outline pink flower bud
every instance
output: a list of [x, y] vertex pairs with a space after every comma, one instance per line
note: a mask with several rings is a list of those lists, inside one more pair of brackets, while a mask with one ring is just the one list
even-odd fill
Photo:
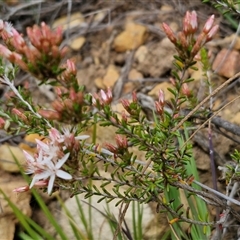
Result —
[[165, 102], [165, 95], [163, 90], [161, 89], [159, 90], [158, 101], [161, 105], [162, 106], [164, 106]]
[[135, 103], [139, 102], [138, 101], [137, 95], [135, 90], [134, 92], [133, 90], [132, 95], [132, 101]]
[[197, 19], [197, 13], [194, 11], [193, 10], [190, 14], [187, 10], [185, 17], [184, 16], [183, 27], [183, 31], [185, 34], [186, 35], [192, 34], [196, 32], [198, 26]]
[[15, 48], [20, 52], [21, 52], [22, 47], [26, 44], [25, 41], [21, 35], [14, 29], [13, 28], [13, 32], [12, 30], [13, 34], [12, 43]]
[[69, 97], [74, 103], [76, 101], [77, 95], [74, 89], [72, 88], [70, 88], [69, 93]]
[[58, 27], [55, 31], [56, 37], [56, 45], [59, 45], [61, 43], [62, 39], [63, 30], [62, 27]]
[[127, 120], [128, 121], [126, 112], [123, 110], [121, 115], [122, 119], [122, 121], [126, 122], [127, 124]]
[[207, 42], [211, 40], [212, 40], [213, 36], [215, 35], [219, 28], [219, 25], [216, 25], [213, 27], [212, 28], [207, 35], [206, 40]]
[[159, 115], [162, 115], [163, 111], [163, 106], [157, 101], [155, 101], [155, 105], [156, 111]]
[[197, 19], [197, 15], [196, 11], [192, 11], [191, 18], [190, 19], [191, 33], [195, 33], [197, 29], [198, 25]]
[[209, 32], [211, 29], [213, 25], [215, 17], [214, 15], [213, 15], [209, 17], [204, 26], [203, 31], [205, 34], [209, 33]]
[[72, 111], [73, 110], [73, 106], [74, 104], [72, 100], [70, 99], [65, 99], [64, 102], [64, 108], [67, 110], [71, 110]]
[[48, 54], [50, 50], [50, 45], [48, 41], [47, 40], [43, 40], [42, 44], [41, 45], [41, 49], [43, 52]]
[[187, 49], [188, 48], [188, 44], [187, 39], [184, 33], [185, 32], [179, 32], [178, 34], [178, 38], [182, 48]]
[[0, 55], [8, 59], [9, 57], [12, 53], [9, 49], [4, 46], [5, 45], [0, 44]]
[[2, 19], [0, 19], [0, 33], [4, 28], [4, 23]]
[[22, 70], [27, 71], [28, 71], [28, 67], [27, 65], [22, 59], [21, 55], [17, 54], [19, 53], [14, 52], [11, 57], [12, 59], [13, 57], [13, 62], [21, 68]]
[[41, 32], [44, 39], [52, 38], [51, 37], [51, 31], [48, 25], [45, 24], [45, 22], [42, 22], [41, 25]]
[[58, 96], [61, 97], [63, 93], [62, 94], [62, 89], [59, 87], [55, 87], [55, 91]]
[[65, 47], [64, 47], [61, 49], [60, 54], [61, 58], [64, 58], [67, 53], [69, 49], [66, 45]]
[[62, 112], [64, 108], [63, 103], [58, 100], [54, 100], [51, 104], [54, 109], [55, 110], [60, 113]]
[[128, 111], [130, 110], [130, 102], [126, 99], [121, 99], [121, 102], [124, 108]]
[[190, 19], [190, 15], [189, 11], [187, 11], [183, 20], [183, 32], [187, 35], [188, 34], [189, 26]]
[[60, 53], [59, 48], [55, 45], [53, 46], [52, 46], [50, 51], [51, 51], [53, 58], [59, 58], [60, 57]]
[[162, 27], [167, 36], [172, 43], [175, 44], [177, 43], [177, 40], [174, 33], [170, 27], [165, 23], [162, 23]]
[[117, 148], [113, 145], [109, 143], [105, 143], [105, 145], [106, 149], [113, 153], [117, 153]]
[[61, 118], [60, 112], [59, 114], [57, 111], [49, 110], [40, 109], [38, 112], [41, 116], [47, 119], [52, 120], [60, 120]]
[[28, 37], [33, 46], [34, 46], [38, 49], [42, 48], [41, 47], [41, 38], [42, 40], [41, 32], [38, 26], [36, 25], [35, 25], [31, 28], [29, 27], [28, 26], [26, 30], [27, 32]]
[[19, 118], [25, 122], [29, 121], [28, 120], [26, 116], [25, 117], [24, 113], [19, 110], [15, 108], [12, 109], [12, 114], [14, 114], [18, 116]]
[[34, 186], [37, 187], [44, 187], [48, 186], [49, 182], [48, 180], [42, 180], [35, 182]]
[[181, 91], [182, 89], [182, 94], [188, 97], [191, 96], [191, 92], [187, 84], [188, 83], [184, 83], [183, 82], [182, 87]]
[[94, 96], [92, 96], [92, 105], [95, 106], [97, 105], [97, 99], [99, 102], [99, 98], [97, 94], [94, 94]]
[[71, 60], [68, 59], [66, 65], [67, 63], [67, 69], [66, 70], [70, 73], [74, 75], [76, 74], [76, 68], [75, 63]]
[[170, 77], [169, 79], [170, 83], [174, 86], [176, 86], [176, 82], [174, 78]]
[[78, 101], [75, 101], [79, 104], [82, 104], [83, 102], [84, 97], [82, 92], [78, 92], [77, 95], [77, 99], [76, 100]]
[[112, 92], [110, 88], [109, 87], [105, 93], [103, 90], [100, 90], [100, 96], [103, 103], [104, 104], [110, 104], [112, 100]]
[[114, 124], [118, 124], [118, 119], [115, 118], [111, 116], [110, 119], [110, 121]]
[[115, 138], [118, 148], [125, 149], [128, 147], [128, 144], [126, 136], [122, 135], [118, 135], [118, 133], [115, 137]]
[[0, 129], [3, 129], [5, 126], [5, 120], [4, 119], [0, 117]]
[[16, 193], [21, 193], [29, 191], [30, 187], [29, 189], [29, 186], [25, 186], [17, 188], [16, 188], [12, 191]]
[[191, 56], [194, 57], [195, 57], [195, 56], [199, 51], [204, 44], [205, 42], [205, 35], [206, 34], [202, 33], [198, 36], [197, 40], [194, 45], [191, 51]]

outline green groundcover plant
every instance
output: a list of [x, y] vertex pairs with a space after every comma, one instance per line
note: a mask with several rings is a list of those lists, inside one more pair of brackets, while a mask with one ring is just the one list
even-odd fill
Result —
[[[12, 135], [25, 130], [27, 134], [36, 133], [42, 136], [42, 140], [36, 139], [37, 153], [33, 156], [24, 150], [26, 160], [25, 173], [31, 175], [31, 180], [28, 185], [13, 190], [19, 193], [35, 188], [45, 191], [50, 195], [57, 190], [69, 192], [71, 197], [80, 194], [84, 194], [86, 198], [96, 195], [101, 196], [100, 201], [105, 200], [109, 202], [117, 198], [117, 205], [122, 205], [118, 223], [113, 234], [115, 239], [121, 231], [125, 213], [130, 203], [146, 204], [150, 202], [158, 203], [156, 211], [165, 212], [171, 228], [172, 239], [207, 239], [211, 233], [211, 227], [216, 228], [220, 235], [228, 213], [240, 219], [239, 215], [232, 205], [240, 203], [229, 196], [223, 194], [200, 183], [192, 151], [192, 145], [189, 138], [191, 123], [190, 119], [193, 114], [201, 114], [205, 116], [209, 114], [208, 109], [203, 109], [204, 104], [219, 90], [214, 91], [198, 104], [187, 84], [195, 79], [185, 78], [185, 72], [194, 66], [197, 60], [201, 62], [206, 73], [210, 67], [207, 52], [203, 46], [211, 40], [220, 26], [214, 24], [214, 15], [210, 16], [203, 28], [199, 29], [196, 11], [187, 12], [183, 20], [183, 30], [176, 35], [167, 24], [163, 22], [162, 27], [167, 36], [174, 45], [177, 51], [174, 62], [175, 69], [173, 72], [172, 87], [168, 89], [172, 95], [171, 101], [166, 101], [163, 90], [159, 90], [159, 96], [155, 103], [152, 122], [147, 118], [138, 99], [138, 93], [132, 92], [132, 99], [120, 99], [125, 110], [120, 113], [113, 111], [111, 104], [113, 98], [111, 89], [106, 89], [94, 94], [87, 93], [83, 86], [79, 86], [76, 75], [77, 70], [74, 63], [71, 59], [65, 60], [67, 49], [61, 48], [62, 36], [61, 28], [51, 30], [44, 22], [39, 26], [35, 25], [26, 29], [27, 37], [25, 38], [8, 22], [0, 20], [0, 35], [4, 43], [0, 45], [0, 54], [2, 58], [0, 68], [0, 83], [9, 87], [9, 91], [0, 111], [0, 127]], [[32, 101], [32, 92], [26, 87], [16, 88], [14, 82], [18, 68], [26, 71], [39, 80], [39, 84], [52, 85], [56, 94], [56, 99], [51, 104], [51, 108], [46, 108]], [[115, 141], [109, 142], [102, 146], [97, 143], [91, 143], [92, 136], [84, 134], [98, 124], [105, 127], [107, 132], [108, 126], [114, 126], [116, 130]], [[222, 211], [215, 221], [210, 221], [207, 208], [208, 204]], [[136, 147], [145, 154], [145, 160], [138, 160], [131, 147]], [[233, 168], [228, 177], [228, 182], [238, 175], [237, 168]], [[188, 202], [188, 206], [183, 205], [180, 192], [183, 192]], [[110, 178], [102, 177], [100, 169], [110, 172]], [[94, 185], [93, 180], [98, 180], [103, 183], [100, 188]], [[182, 230], [182, 223], [189, 224], [187, 233]], [[235, 79], [237, 75], [222, 84], [222, 88]], [[107, 185], [114, 183], [111, 193], [107, 188]], [[237, 151], [234, 156], [238, 165], [239, 157]], [[191, 109], [186, 115], [183, 109]]]

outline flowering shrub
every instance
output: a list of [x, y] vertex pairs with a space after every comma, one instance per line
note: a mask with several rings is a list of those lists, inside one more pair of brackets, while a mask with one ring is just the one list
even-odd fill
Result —
[[[17, 192], [26, 191], [33, 187], [39, 187], [50, 194], [57, 190], [69, 190], [72, 195], [85, 193], [86, 197], [98, 195], [107, 200], [119, 199], [118, 204], [125, 203], [127, 208], [130, 201], [137, 201], [141, 203], [156, 202], [159, 209], [164, 210], [169, 213], [172, 219], [168, 223], [173, 224], [178, 221], [182, 221], [203, 226], [213, 225], [217, 222], [209, 222], [206, 207], [204, 212], [194, 210], [194, 202], [190, 212], [181, 204], [176, 205], [177, 200], [169, 198], [169, 190], [174, 189], [182, 189], [195, 196], [195, 201], [209, 204], [226, 209], [225, 199], [234, 202], [234, 200], [213, 190], [208, 193], [202, 190], [199, 186], [205, 187], [196, 180], [194, 175], [188, 167], [194, 168], [191, 162], [192, 156], [192, 145], [187, 142], [181, 143], [184, 138], [181, 129], [186, 128], [187, 120], [190, 116], [184, 118], [181, 111], [187, 103], [191, 108], [195, 107], [195, 99], [188, 87], [188, 83], [194, 79], [185, 79], [185, 72], [195, 64], [195, 57], [207, 42], [211, 40], [218, 29], [218, 25], [214, 25], [214, 15], [209, 18], [200, 33], [197, 20], [197, 12], [186, 12], [183, 22], [183, 30], [176, 35], [166, 23], [161, 24], [169, 40], [176, 46], [177, 54], [174, 63], [176, 70], [173, 74], [175, 78], [172, 82], [172, 88], [168, 90], [173, 94], [170, 103], [165, 100], [164, 92], [160, 89], [158, 99], [155, 103], [154, 121], [150, 122], [146, 117], [138, 100], [138, 94], [133, 92], [131, 101], [123, 98], [121, 102], [125, 110], [119, 115], [111, 109], [112, 93], [110, 89], [102, 90], [97, 94], [90, 94], [85, 92], [84, 87], [78, 85], [75, 64], [71, 59], [62, 64], [66, 51], [65, 47], [61, 50], [62, 33], [60, 29], [53, 31], [44, 23], [27, 29], [27, 40], [13, 28], [10, 23], [0, 20], [0, 34], [5, 44], [0, 46], [0, 55], [11, 63], [13, 68], [7, 71], [1, 68], [0, 77], [0, 82], [9, 86], [12, 92], [8, 93], [9, 97], [6, 104], [1, 111], [0, 127], [12, 134], [23, 129], [28, 133], [34, 132], [44, 136], [42, 141], [36, 139], [37, 153], [33, 156], [25, 151], [26, 163], [26, 173], [33, 177], [29, 186], [13, 190]], [[20, 68], [36, 77], [43, 84], [52, 84], [58, 98], [51, 103], [52, 110], [33, 104], [30, 93], [27, 89], [17, 89], [14, 84], [15, 68]], [[81, 134], [97, 122], [103, 126], [112, 126], [116, 127], [115, 143], [108, 143], [104, 146], [87, 142], [89, 136]], [[132, 145], [144, 152], [146, 161], [139, 161], [131, 150]], [[108, 178], [101, 176], [99, 169], [103, 162], [106, 171], [110, 171], [112, 177]], [[98, 188], [90, 184], [91, 180], [102, 180], [102, 187]], [[113, 193], [107, 191], [106, 186], [113, 182]], [[229, 212], [236, 214], [234, 209], [228, 207]], [[120, 190], [124, 187], [124, 193]]]

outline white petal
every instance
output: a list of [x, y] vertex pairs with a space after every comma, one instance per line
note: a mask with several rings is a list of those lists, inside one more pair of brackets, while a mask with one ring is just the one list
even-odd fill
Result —
[[41, 148], [39, 151], [39, 153], [37, 158], [37, 162], [41, 162], [43, 158], [43, 152]]
[[27, 151], [23, 150], [23, 152], [27, 160], [31, 162], [35, 162], [35, 160], [32, 155], [30, 155]]
[[51, 172], [49, 171], [44, 171], [38, 174], [35, 174], [34, 177], [36, 180], [47, 179], [50, 175], [51, 177]]
[[34, 176], [31, 182], [30, 187], [31, 189], [33, 187], [35, 183], [38, 179], [34, 178], [36, 177]]
[[53, 143], [57, 142], [61, 142], [62, 141], [60, 132], [56, 129], [55, 128], [51, 128], [49, 131], [49, 136]]
[[47, 166], [50, 161], [51, 163], [52, 156], [48, 156], [50, 157], [44, 157], [42, 160], [41, 164], [43, 165], [46, 164]]
[[72, 179], [72, 176], [68, 173], [62, 170], [57, 170], [56, 175], [60, 178], [68, 180]]
[[37, 139], [34, 140], [37, 142], [38, 147], [44, 151], [45, 152], [49, 150], [49, 146], [45, 143]]
[[76, 136], [75, 139], [78, 140], [85, 140], [89, 138], [89, 135], [79, 135], [81, 136]]
[[44, 171], [44, 172], [37, 174], [35, 174], [30, 185], [30, 189], [31, 188], [35, 185], [36, 182], [42, 179], [46, 179], [52, 174], [48, 171]]
[[45, 163], [48, 169], [52, 172], [55, 168], [55, 167], [52, 161], [51, 160], [52, 159], [47, 159], [50, 161], [46, 161]]
[[57, 170], [58, 169], [61, 168], [68, 158], [70, 154], [71, 153], [68, 153], [64, 155], [64, 157], [59, 160], [55, 166]]
[[51, 175], [50, 179], [48, 183], [48, 194], [50, 195], [52, 191], [55, 179], [55, 175]]

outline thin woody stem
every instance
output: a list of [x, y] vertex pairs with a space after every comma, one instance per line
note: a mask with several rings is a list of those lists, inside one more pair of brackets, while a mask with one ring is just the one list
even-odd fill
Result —
[[2, 77], [4, 78], [0, 77], [0, 82], [1, 82], [8, 85], [11, 89], [16, 95], [20, 100], [23, 104], [24, 103], [27, 107], [37, 118], [42, 119], [43, 119], [48, 126], [48, 127], [52, 128], [51, 124], [44, 118], [39, 114], [36, 112], [34, 110], [30, 104], [26, 101], [23, 98], [12, 82], [11, 82], [7, 76]]
[[236, 74], [231, 78], [226, 81], [221, 85], [217, 88], [208, 96], [201, 102], [191, 111], [190, 110], [189, 114], [184, 117], [172, 130], [172, 132], [174, 132], [178, 130], [183, 124], [186, 121], [201, 107], [206, 103], [207, 103], [209, 99], [215, 95], [223, 88], [233, 81], [237, 78], [240, 77], [240, 72]]

